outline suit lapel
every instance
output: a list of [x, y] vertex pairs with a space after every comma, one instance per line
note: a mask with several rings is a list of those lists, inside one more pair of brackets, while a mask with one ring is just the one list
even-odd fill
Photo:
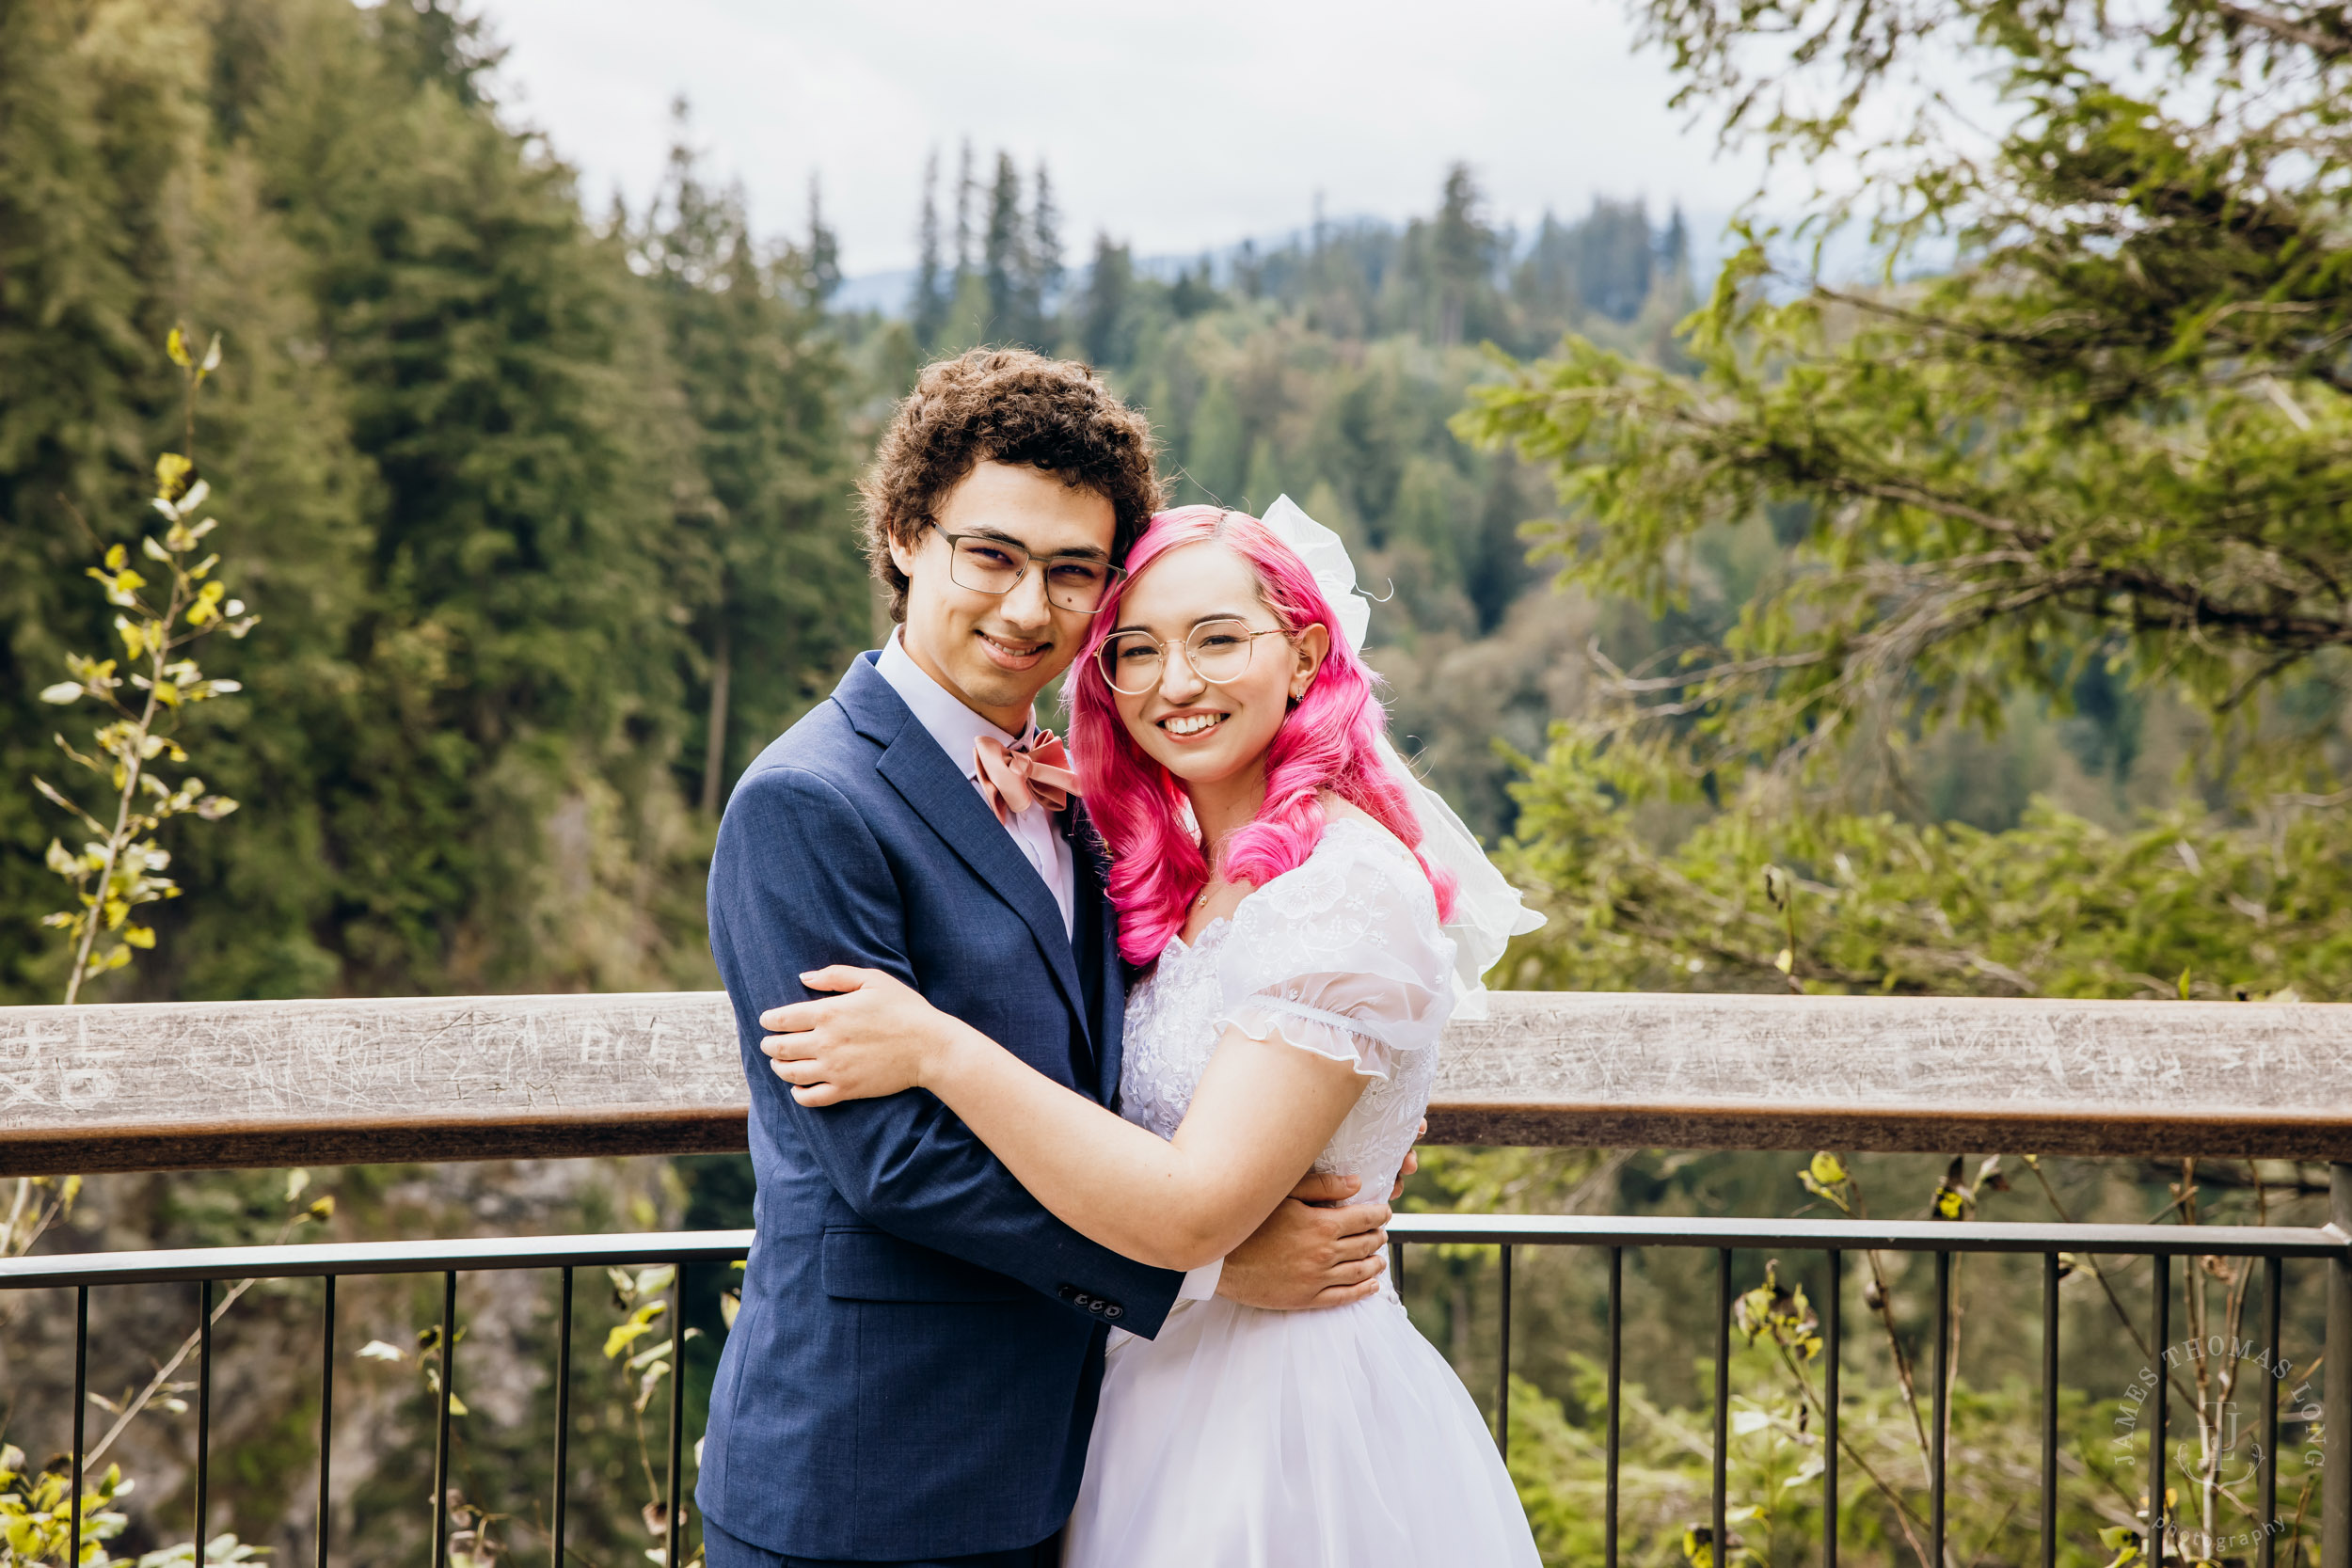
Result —
[[1089, 980], [1096, 1003], [1093, 1039], [1097, 1058], [1100, 1098], [1105, 1105], [1116, 1106], [1123, 1049], [1124, 974], [1118, 946], [1117, 913], [1105, 892], [1105, 864], [1096, 832], [1080, 804], [1068, 813], [1069, 842], [1073, 852], [1076, 895], [1074, 906], [1077, 927], [1090, 938], [1079, 960], [1089, 965]]
[[1094, 1030], [1069, 937], [1055, 897], [973, 785], [872, 667], [871, 655], [856, 660], [834, 695], [860, 732], [884, 745], [876, 769], [972, 871], [1018, 913], [1030, 929], [1070, 1008], [1091, 1044]]

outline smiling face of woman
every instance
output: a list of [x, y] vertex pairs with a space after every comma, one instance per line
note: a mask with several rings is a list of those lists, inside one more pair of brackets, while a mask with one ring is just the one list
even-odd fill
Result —
[[[1246, 559], [1221, 543], [1206, 539], [1163, 555], [1130, 583], [1117, 610], [1117, 625], [1104, 645], [1106, 668], [1117, 668], [1113, 698], [1130, 737], [1190, 790], [1229, 788], [1254, 783], [1262, 790], [1264, 757], [1293, 702], [1306, 690], [1328, 648], [1328, 632], [1318, 624], [1290, 635], [1262, 598], [1256, 573]], [[1220, 675], [1247, 641], [1246, 663], [1230, 678], [1204, 680], [1184, 645], [1190, 638], [1200, 650], [1198, 660]], [[1138, 693], [1118, 690], [1154, 672], [1158, 679]], [[1141, 636], [1159, 643], [1154, 655]]]

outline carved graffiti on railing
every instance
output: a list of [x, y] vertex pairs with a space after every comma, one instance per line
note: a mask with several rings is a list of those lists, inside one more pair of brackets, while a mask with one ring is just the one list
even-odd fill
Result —
[[[2352, 1159], [2352, 1006], [1527, 992], [1496, 994], [1490, 1019], [1452, 1027], [1431, 1110], [1435, 1142], [1702, 1148], [1996, 1148], [2082, 1154], [2215, 1154]], [[727, 1000], [717, 992], [0, 1008], [0, 1173], [723, 1150], [743, 1147], [744, 1084]]]

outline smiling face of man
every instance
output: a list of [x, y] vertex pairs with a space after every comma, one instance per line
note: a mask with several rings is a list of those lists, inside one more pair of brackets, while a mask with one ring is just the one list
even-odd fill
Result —
[[[1047, 594], [1045, 557], [1080, 557], [1110, 562], [1117, 518], [1111, 500], [1091, 487], [1066, 485], [1057, 476], [1033, 467], [984, 460], [946, 494], [934, 512], [936, 522], [909, 542], [891, 541], [890, 558], [908, 580], [903, 644], [917, 665], [980, 716], [1016, 736], [1025, 728], [1037, 693], [1069, 666], [1087, 639], [1093, 616], [1054, 604]], [[1001, 594], [968, 588], [954, 580], [949, 535], [995, 540], [1027, 552], [1032, 564], [1012, 588]]]

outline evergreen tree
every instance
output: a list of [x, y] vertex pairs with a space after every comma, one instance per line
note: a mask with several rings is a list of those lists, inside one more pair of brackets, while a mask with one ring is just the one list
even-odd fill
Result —
[[922, 209], [918, 226], [918, 261], [914, 289], [910, 309], [910, 322], [917, 345], [928, 351], [937, 342], [945, 324], [951, 300], [951, 280], [945, 276], [941, 248], [940, 222], [936, 199], [940, 160], [935, 147], [926, 161]]
[[1131, 253], [1126, 245], [1114, 243], [1106, 232], [1099, 232], [1082, 300], [1077, 337], [1089, 362], [1100, 368], [1122, 367], [1130, 362], [1134, 348], [1134, 324], [1131, 311], [1136, 283]]
[[[668, 179], [633, 246], [640, 271], [654, 284], [667, 330], [667, 351], [693, 426], [696, 477], [675, 520], [684, 568], [679, 577], [701, 657], [689, 661], [691, 680], [699, 688], [700, 744], [685, 747], [679, 763], [704, 813], [716, 813], [739, 764], [823, 693], [867, 630], [862, 569], [845, 504], [851, 468], [835, 390], [846, 375], [821, 315], [824, 267], [792, 248], [763, 261], [751, 234], [740, 192], [715, 193], [701, 181], [692, 152], [682, 143], [672, 151]], [[824, 234], [821, 216], [812, 212], [812, 232]]]
[[[1562, 740], [1528, 786], [1531, 863], [1568, 907], [1539, 974], [1656, 974], [1695, 945], [1741, 985], [2112, 995], [2341, 994], [2347, 746], [2343, 691], [2352, 524], [2344, 503], [2352, 465], [2352, 228], [2346, 220], [2352, 45], [2333, 7], [2176, 0], [2128, 18], [2085, 0], [2022, 13], [1988, 0], [1935, 0], [1883, 33], [1868, 3], [1653, 5], [1649, 23], [1737, 129], [1749, 114], [1775, 150], [1883, 175], [1804, 215], [1814, 232], [1867, 211], [1891, 239], [1890, 277], [1928, 242], [1958, 240], [1959, 262], [1912, 285], [1857, 288], [1776, 272], [1768, 235], [1749, 235], [1692, 324], [1689, 379], [1579, 340], [1482, 393], [1465, 429], [1552, 467], [1573, 514], [1556, 537], [1569, 582], [1676, 613], [1695, 555], [1738, 531], [1786, 549], [1737, 614], [1614, 689], [1611, 706]], [[2205, 789], [2122, 832], [2040, 801], [1999, 833], [1911, 820], [1910, 760], [1940, 745], [1979, 752], [2021, 713], [2090, 696], [2122, 726], [2109, 678], [2202, 721]], [[1957, 150], [1929, 117], [1883, 138], [1875, 99], [1947, 49], [1983, 51], [2009, 111], [1991, 149]], [[1726, 810], [1672, 855], [1641, 845], [1627, 812], [1645, 794], [1696, 794], [1701, 780]], [[1866, 48], [1758, 47], [1788, 30], [1871, 40]]]
[[1578, 230], [1575, 272], [1581, 301], [1585, 309], [1618, 321], [1631, 321], [1649, 295], [1657, 250], [1643, 204], [1596, 197], [1590, 215]]
[[828, 305], [841, 284], [837, 237], [827, 225], [822, 213], [819, 180], [813, 172], [809, 182], [808, 220], [809, 236], [804, 257], [808, 292], [812, 302], [820, 309]]
[[1549, 348], [1581, 313], [1581, 297], [1577, 272], [1578, 246], [1576, 230], [1560, 223], [1548, 208], [1540, 221], [1534, 240], [1513, 273], [1513, 296], [1526, 325], [1526, 341], [1532, 350]]
[[1457, 163], [1450, 167], [1444, 182], [1439, 211], [1427, 234], [1427, 267], [1436, 320], [1434, 338], [1442, 346], [1463, 341], [1467, 327], [1490, 333], [1498, 324], [1493, 278], [1502, 246], [1499, 236], [1486, 224], [1479, 211], [1481, 198], [1469, 166]]
[[1021, 203], [1021, 180], [1009, 153], [997, 153], [994, 179], [991, 186], [981, 269], [987, 293], [991, 341], [1033, 344], [1041, 332], [1033, 293], [1034, 274]]
[[956, 223], [956, 279], [958, 284], [975, 270], [975, 233], [973, 217], [976, 197], [973, 148], [968, 136], [961, 144], [957, 186]]
[[[167, 368], [149, 348], [176, 319], [230, 345], [199, 454], [226, 515], [247, 520], [241, 582], [263, 622], [222, 664], [251, 694], [208, 757], [208, 780], [248, 806], [174, 870], [229, 896], [172, 907], [160, 961], [128, 993], [203, 996], [707, 983], [699, 926], [701, 844], [685, 804], [804, 703], [865, 633], [866, 601], [843, 506], [842, 368], [811, 296], [831, 268], [818, 243], [762, 265], [741, 230], [739, 197], [675, 199], [632, 271], [628, 242], [584, 224], [567, 169], [497, 120], [479, 24], [436, 3], [357, 8], [334, 0], [221, 0], [208, 8], [34, 0], [0, 11], [0, 659], [8, 705], [57, 678], [57, 651], [112, 635], [59, 590], [86, 556], [59, 494], [103, 531], [135, 515], [167, 402]], [[32, 927], [45, 831], [15, 791], [0, 790], [0, 987], [26, 999], [53, 993], [54, 951]], [[40, 766], [51, 722], [11, 705], [0, 760], [19, 781]], [[713, 699], [720, 632], [733, 639], [733, 696]]]
[[1041, 348], [1050, 346], [1043, 341], [1051, 335], [1045, 326], [1048, 312], [1058, 305], [1065, 277], [1060, 232], [1060, 214], [1056, 205], [1046, 166], [1041, 158], [1036, 170], [1028, 247], [1029, 270], [1028, 291], [1034, 300], [1037, 339]]
[[1679, 202], [1673, 206], [1668, 226], [1661, 239], [1659, 247], [1660, 262], [1667, 277], [1679, 288], [1688, 289], [1692, 262], [1689, 231]]

